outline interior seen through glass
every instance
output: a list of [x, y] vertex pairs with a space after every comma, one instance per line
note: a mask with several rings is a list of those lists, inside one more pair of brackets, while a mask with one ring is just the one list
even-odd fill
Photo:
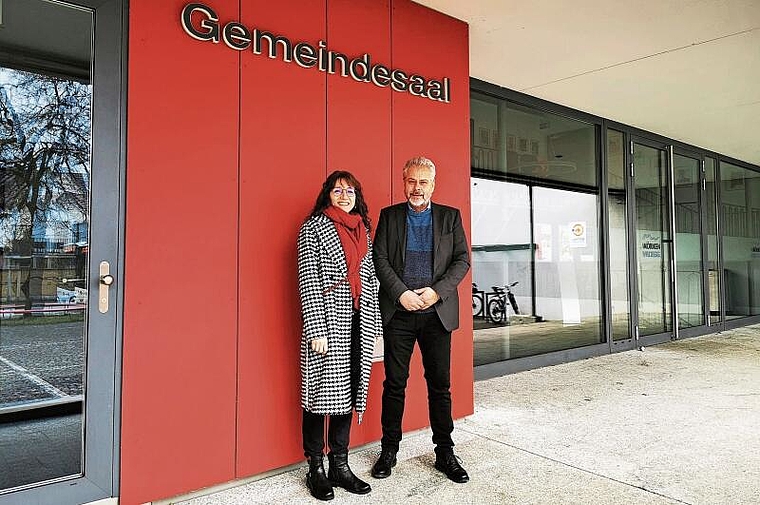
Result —
[[475, 365], [598, 343], [602, 340], [600, 328], [599, 261], [596, 195], [478, 178], [472, 178], [472, 256]]

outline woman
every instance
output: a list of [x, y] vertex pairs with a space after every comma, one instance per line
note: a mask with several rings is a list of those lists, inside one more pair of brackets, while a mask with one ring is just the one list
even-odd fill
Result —
[[[334, 498], [332, 486], [340, 486], [353, 493], [364, 494], [371, 492], [371, 486], [355, 476], [348, 465], [348, 446], [353, 409], [358, 413], [359, 423], [366, 408], [368, 387], [375, 338], [382, 334], [378, 300], [379, 283], [375, 275], [371, 252], [370, 221], [359, 181], [348, 171], [334, 171], [325, 181], [310, 215], [301, 227], [298, 238], [298, 273], [303, 322], [301, 358], [303, 420], [302, 424], [304, 452], [309, 464], [306, 482], [312, 495], [322, 501]], [[326, 476], [323, 464], [325, 416], [328, 416], [329, 471]]]

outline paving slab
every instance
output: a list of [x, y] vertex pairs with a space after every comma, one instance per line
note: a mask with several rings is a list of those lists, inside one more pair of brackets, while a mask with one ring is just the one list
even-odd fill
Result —
[[[372, 479], [368, 472], [379, 452], [378, 443], [351, 452], [350, 463], [355, 472], [374, 486], [371, 494], [357, 497], [337, 488], [334, 504], [354, 503], [607, 504], [760, 504], [760, 324], [727, 332], [523, 372], [475, 383], [475, 414], [455, 423], [456, 450], [472, 479], [467, 484], [454, 484], [433, 468], [434, 457], [427, 429], [406, 435], [392, 477], [381, 480]], [[270, 503], [316, 503], [304, 485], [305, 464], [259, 480], [206, 495], [181, 498], [164, 502], [202, 505]]]

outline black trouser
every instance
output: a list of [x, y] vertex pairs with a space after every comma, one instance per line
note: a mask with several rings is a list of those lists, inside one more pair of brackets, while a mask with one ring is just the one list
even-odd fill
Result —
[[423, 363], [428, 393], [429, 418], [433, 434], [432, 440], [439, 450], [446, 450], [454, 446], [451, 436], [453, 425], [451, 410], [450, 371], [451, 333], [444, 328], [436, 312], [420, 313], [397, 311], [384, 330], [384, 348], [385, 380], [383, 384], [382, 411], [381, 419], [383, 435], [381, 443], [383, 448], [397, 451], [402, 437], [401, 427], [405, 401], [405, 390], [409, 374], [409, 365], [415, 342], [419, 345]]
[[329, 416], [328, 429], [328, 444], [331, 453], [338, 454], [347, 453], [349, 444], [350, 430], [353, 414], [324, 416], [326, 415], [316, 414], [303, 410], [303, 417], [302, 428], [304, 453], [307, 458], [322, 455], [324, 450], [324, 434], [325, 418]]
[[[353, 417], [352, 413], [341, 415], [331, 415], [327, 416], [313, 413], [303, 410], [302, 429], [304, 453], [306, 457], [322, 455], [324, 450], [324, 432], [325, 418], [328, 417], [328, 444], [331, 453], [338, 454], [347, 453], [349, 444], [351, 422]], [[351, 359], [350, 370], [352, 403], [356, 406], [356, 396], [358, 392], [359, 377], [361, 369], [361, 362], [360, 319], [359, 312], [355, 312], [352, 319], [351, 338]]]

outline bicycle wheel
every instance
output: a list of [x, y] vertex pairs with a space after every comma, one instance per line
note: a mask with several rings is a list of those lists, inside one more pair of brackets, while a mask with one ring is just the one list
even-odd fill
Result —
[[482, 316], [483, 312], [483, 300], [478, 296], [472, 296], [472, 313], [474, 317]]
[[488, 313], [490, 318], [494, 323], [498, 324], [502, 324], [506, 318], [506, 314], [505, 305], [503, 301], [499, 299], [494, 299], [489, 302], [488, 307]]

